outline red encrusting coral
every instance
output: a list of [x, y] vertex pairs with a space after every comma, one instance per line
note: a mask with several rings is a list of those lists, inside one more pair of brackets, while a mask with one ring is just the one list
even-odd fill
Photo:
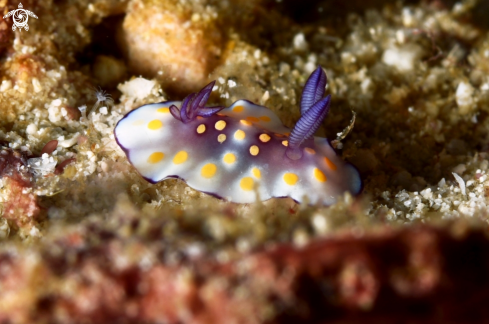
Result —
[[26, 187], [23, 183], [13, 179], [9, 179], [7, 183], [8, 189], [7, 199], [6, 200], [3, 207], [3, 217], [15, 225], [15, 228], [21, 228], [28, 229], [37, 222], [37, 217], [40, 212], [40, 208], [37, 203], [37, 196], [30, 192], [26, 192]]
[[[0, 177], [0, 178], [7, 177], [19, 182], [25, 186], [30, 186], [31, 182], [31, 175], [28, 169], [27, 164], [27, 160], [28, 156], [24, 153], [17, 151], [11, 149], [6, 147], [0, 148]], [[0, 143], [0, 147], [2, 146], [3, 143]]]
[[[481, 323], [489, 314], [484, 304], [489, 297], [489, 281], [485, 279], [489, 270], [489, 239], [480, 231], [471, 231], [455, 237], [449, 230], [423, 226], [394, 230], [388, 227], [359, 237], [357, 233], [348, 233], [327, 239], [316, 240], [299, 249], [289, 244], [281, 244], [272, 249], [253, 253], [228, 263], [217, 263], [210, 255], [169, 265], [158, 257], [165, 248], [161, 244], [150, 248], [134, 237], [122, 241], [116, 233], [89, 225], [82, 230], [66, 234], [53, 242], [44, 242], [42, 256], [35, 265], [26, 263], [22, 255], [14, 256], [1, 252], [2, 267], [8, 267], [10, 271], [0, 271], [0, 285], [17, 281], [33, 283], [39, 275], [32, 268], [43, 274], [44, 291], [35, 284], [24, 288], [32, 292], [31, 304], [15, 304], [16, 290], [0, 291], [0, 302], [11, 296], [10, 308], [0, 308], [0, 319], [9, 322], [24, 316], [23, 322], [29, 322], [27, 309], [33, 310], [37, 320], [47, 322], [62, 322], [68, 319], [72, 323], [128, 321], [150, 323], [334, 323], [356, 322], [373, 323], [398, 321], [399, 317], [408, 322], [439, 322], [462, 323], [468, 318]], [[70, 291], [55, 287], [59, 280], [69, 283]], [[135, 255], [146, 255], [139, 260]]]
[[37, 220], [36, 219], [40, 212], [40, 209], [37, 203], [37, 196], [30, 192], [32, 184], [32, 176], [29, 170], [27, 162], [28, 157], [25, 153], [13, 150], [9, 148], [2, 148], [0, 151], [0, 179], [2, 179], [6, 192], [6, 197], [3, 206], [3, 218], [7, 219], [16, 228], [23, 228], [29, 230]]

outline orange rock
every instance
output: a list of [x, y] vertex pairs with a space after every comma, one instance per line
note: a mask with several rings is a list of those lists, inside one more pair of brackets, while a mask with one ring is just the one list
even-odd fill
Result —
[[125, 49], [128, 57], [130, 69], [136, 74], [141, 74], [146, 77], [159, 77], [166, 88], [179, 93], [186, 93], [196, 90], [206, 82], [209, 74], [217, 65], [220, 57], [222, 44], [222, 36], [213, 19], [206, 15], [197, 13], [190, 3], [187, 5], [175, 4], [169, 1], [164, 3], [148, 3], [141, 0], [132, 2], [129, 8], [123, 25]]

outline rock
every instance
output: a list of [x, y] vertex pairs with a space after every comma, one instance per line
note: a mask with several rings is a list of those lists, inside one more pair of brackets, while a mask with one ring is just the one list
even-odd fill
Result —
[[459, 109], [459, 113], [462, 115], [468, 114], [470, 112], [474, 109], [474, 98], [473, 100], [474, 89], [469, 82], [460, 82], [457, 87], [455, 95], [457, 104]]
[[168, 88], [179, 93], [187, 93], [198, 89], [207, 82], [208, 75], [218, 63], [221, 52], [222, 40], [221, 32], [217, 28], [212, 18], [205, 16], [194, 11], [191, 4], [181, 5], [170, 1], [158, 3], [148, 2], [141, 0], [135, 0], [130, 4], [123, 24], [125, 49], [129, 62], [129, 67], [133, 73], [152, 78], [157, 76], [161, 79], [164, 88]]
[[383, 53], [382, 60], [386, 65], [392, 66], [396, 68], [401, 72], [405, 72], [412, 71], [417, 61], [419, 61], [422, 52], [421, 48], [417, 45], [413, 44], [409, 44], [401, 47], [394, 46], [388, 49]]
[[116, 86], [119, 82], [123, 81], [126, 74], [126, 68], [123, 62], [111, 56], [103, 55], [99, 55], [95, 60], [95, 62], [92, 68], [93, 74], [99, 82], [101, 87], [112, 87]]

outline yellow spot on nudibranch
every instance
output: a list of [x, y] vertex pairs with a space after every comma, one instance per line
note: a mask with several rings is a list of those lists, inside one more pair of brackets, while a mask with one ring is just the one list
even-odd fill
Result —
[[217, 139], [219, 143], [223, 143], [226, 139], [226, 135], [224, 134], [219, 134]]
[[231, 110], [238, 113], [243, 111], [244, 109], [244, 107], [242, 106], [236, 106]]
[[145, 123], [144, 120], [137, 120], [133, 122], [132, 125], [136, 126], [143, 125]]
[[155, 119], [148, 123], [148, 128], [152, 130], [156, 130], [162, 127], [163, 125], [163, 123], [159, 120]]
[[201, 175], [206, 178], [212, 178], [215, 174], [217, 170], [217, 169], [216, 165], [212, 163], [207, 163], [209, 164], [204, 165], [201, 170]]
[[291, 185], [295, 185], [299, 179], [299, 178], [296, 174], [292, 173], [285, 173], [283, 177], [284, 180], [286, 184]]
[[251, 116], [250, 116], [246, 118], [247, 121], [255, 123], [260, 121], [259, 120], [259, 119], [255, 117]]
[[316, 153], [314, 149], [308, 148], [303, 149], [306, 150], [304, 151], [310, 154], [315, 154]]
[[261, 177], [261, 172], [258, 168], [254, 167], [252, 170], [252, 172], [255, 177], [255, 178], [260, 179]]
[[259, 151], [259, 150], [258, 146], [254, 145], [252, 145], [249, 150], [250, 154], [254, 156], [258, 155]]
[[226, 163], [231, 164], [235, 162], [236, 160], [236, 156], [232, 153], [228, 153], [223, 157], [223, 161]]
[[188, 158], [188, 153], [185, 151], [180, 151], [174, 156], [173, 161], [173, 163], [176, 164], [180, 164], [185, 162]]
[[200, 134], [204, 133], [206, 129], [206, 126], [204, 124], [200, 124], [197, 128], [197, 133]]
[[287, 148], [288, 144], [288, 142], [289, 141], [286, 140], [282, 141], [282, 145], [286, 146]]
[[219, 131], [223, 130], [226, 126], [226, 122], [224, 120], [220, 120], [216, 122], [215, 125], [216, 130], [220, 130]]
[[169, 109], [168, 107], [165, 107], [157, 109], [157, 112], [164, 113], [169, 113]]
[[265, 122], [270, 122], [271, 120], [271, 118], [267, 116], [263, 116], [259, 117], [259, 119]]
[[253, 180], [251, 177], [245, 177], [241, 179], [240, 184], [241, 189], [242, 189], [245, 191], [251, 191], [253, 188], [254, 181]]
[[151, 154], [146, 162], [154, 164], [160, 162], [164, 157], [164, 153], [160, 152], [155, 152]]
[[323, 172], [320, 170], [316, 168], [315, 167], [313, 173], [316, 180], [320, 182], [325, 182], [327, 179]]
[[250, 121], [246, 120], [240, 120], [240, 123], [244, 124], [242, 125], [251, 126], [252, 125]]
[[326, 157], [324, 159], [327, 166], [332, 170], [336, 170], [337, 168], [337, 167], [331, 160]]
[[235, 139], [240, 140], [244, 139], [246, 135], [244, 131], [239, 129], [235, 132], [234, 137]]
[[264, 133], [259, 136], [260, 141], [264, 142], [265, 143], [267, 142], [272, 138], [267, 134]]

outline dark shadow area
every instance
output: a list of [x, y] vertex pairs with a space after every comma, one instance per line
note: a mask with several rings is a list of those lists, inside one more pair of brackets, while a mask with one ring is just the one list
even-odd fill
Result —
[[[278, 9], [298, 23], [308, 23], [327, 18], [337, 17], [338, 20], [343, 19], [348, 14], [354, 13], [361, 14], [370, 8], [381, 8], [386, 5], [391, 4], [395, 5], [395, 2], [390, 0], [354, 0], [350, 1], [338, 0], [304, 0], [300, 1], [290, 0], [284, 0], [278, 4]], [[421, 2], [418, 0], [404, 0], [402, 4], [415, 4]]]
[[112, 97], [117, 100], [121, 93], [116, 88], [119, 83], [124, 81], [128, 75], [127, 72], [125, 57], [119, 40], [125, 15], [125, 14], [106, 17], [101, 23], [93, 27], [91, 31], [92, 37], [92, 42], [76, 55], [76, 61], [83, 71], [85, 73], [90, 75], [96, 88], [101, 88], [109, 92]]
[[121, 29], [125, 14], [111, 16], [106, 18], [99, 24], [94, 27], [91, 32], [92, 34], [92, 42], [81, 52], [76, 56], [76, 60], [80, 65], [93, 64], [96, 56], [101, 54], [114, 57], [118, 59], [124, 59], [124, 55], [121, 47], [119, 46], [118, 37], [119, 30]]

